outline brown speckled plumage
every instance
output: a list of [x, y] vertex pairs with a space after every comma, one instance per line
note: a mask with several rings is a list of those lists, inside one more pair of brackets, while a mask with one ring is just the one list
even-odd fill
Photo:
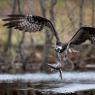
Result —
[[12, 28], [12, 27], [16, 29], [18, 29], [25, 32], [34, 32], [41, 31], [43, 28], [47, 27], [51, 29], [51, 31], [55, 37], [57, 41], [58, 42], [59, 42], [59, 38], [57, 33], [53, 25], [50, 20], [47, 19], [43, 17], [39, 16], [30, 15], [26, 15], [20, 14], [21, 15], [17, 14], [13, 14], [15, 15], [8, 15], [8, 17], [2, 20], [7, 22], [3, 25], [6, 26], [8, 28]]

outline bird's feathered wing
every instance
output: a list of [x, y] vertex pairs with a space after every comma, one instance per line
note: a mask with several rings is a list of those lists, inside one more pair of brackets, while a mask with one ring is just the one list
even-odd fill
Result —
[[46, 22], [48, 21], [44, 18], [38, 16], [26, 15], [28, 16], [22, 15], [8, 15], [8, 18], [2, 19], [5, 21], [9, 21], [3, 25], [8, 27], [6, 28], [10, 28], [15, 27], [13, 28], [17, 29], [27, 32], [33, 32], [40, 31], [44, 26], [45, 22]]
[[89, 31], [85, 30], [83, 27], [79, 29], [71, 39], [70, 42], [71, 44], [78, 45], [84, 42], [88, 39], [89, 39]]
[[22, 15], [16, 14], [12, 15], [8, 15], [8, 17], [2, 20], [7, 22], [3, 25], [7, 27], [7, 28], [11, 28], [14, 27], [16, 29], [23, 30], [21, 31], [28, 32], [32, 32], [41, 31], [45, 26], [49, 28], [50, 28], [57, 40], [58, 42], [59, 40], [59, 38], [57, 33], [53, 25], [50, 20], [47, 19], [39, 16], [30, 15], [26, 15], [20, 14]]

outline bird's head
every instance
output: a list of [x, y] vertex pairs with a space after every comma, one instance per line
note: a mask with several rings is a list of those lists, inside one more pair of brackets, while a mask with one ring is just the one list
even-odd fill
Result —
[[67, 43], [65, 43], [57, 42], [56, 44], [55, 51], [59, 53], [61, 53], [65, 51], [67, 47]]
[[[67, 49], [68, 43], [64, 43], [58, 42], [57, 44], [56, 42], [55, 51], [58, 53], [62, 53]], [[80, 52], [70, 47], [68, 49], [68, 53], [78, 53]]]

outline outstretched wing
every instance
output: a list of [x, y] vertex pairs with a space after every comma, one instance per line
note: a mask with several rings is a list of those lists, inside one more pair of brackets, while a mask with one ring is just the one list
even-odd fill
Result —
[[22, 15], [8, 15], [8, 18], [2, 20], [7, 21], [9, 21], [5, 24], [3, 25], [8, 27], [6, 28], [10, 28], [15, 27], [13, 28], [17, 29], [27, 32], [27, 31], [30, 32], [34, 32], [39, 31], [43, 28], [45, 23], [47, 20], [47, 19], [37, 16], [27, 15], [28, 16]]
[[61, 43], [58, 44], [55, 50], [60, 53], [64, 52], [67, 48], [68, 45], [68, 49], [70, 45], [79, 45], [86, 41], [86, 40], [90, 40], [92, 44], [95, 44], [95, 28], [91, 27], [81, 27], [75, 34], [68, 43], [63, 44]]
[[77, 45], [78, 45], [84, 42], [88, 39], [89, 39], [89, 31], [88, 31], [84, 29], [86, 27], [83, 27], [79, 29], [71, 39], [70, 42], [70, 44]]
[[89, 39], [93, 45], [94, 43], [95, 45], [95, 28], [93, 27], [86, 27], [87, 30], [89, 30]]
[[8, 27], [6, 28], [10, 28], [15, 27], [13, 28], [17, 29], [27, 32], [32, 32], [41, 31], [46, 25], [49, 29], [50, 28], [57, 40], [58, 43], [59, 39], [59, 38], [57, 33], [53, 25], [50, 20], [47, 19], [39, 16], [29, 15], [25, 15], [21, 14], [21, 15], [16, 14], [14, 15], [8, 15], [8, 18], [3, 19], [3, 21], [7, 21], [8, 22], [3, 25]]

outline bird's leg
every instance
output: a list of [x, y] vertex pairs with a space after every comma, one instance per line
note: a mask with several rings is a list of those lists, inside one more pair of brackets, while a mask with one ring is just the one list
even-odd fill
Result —
[[62, 58], [61, 53], [58, 52], [57, 55], [58, 60], [57, 61], [58, 66], [58, 70], [60, 74], [61, 80], [62, 78], [62, 69], [61, 71], [62, 63]]
[[55, 65], [48, 64], [49, 67], [55, 70], [59, 71], [61, 79], [62, 79], [62, 70], [61, 69], [62, 65], [61, 60], [62, 62], [61, 55], [61, 54], [57, 52], [57, 64]]
[[55, 70], [59, 71], [60, 75], [61, 80], [62, 78], [62, 72], [61, 67], [57, 66], [54, 66], [50, 64], [48, 64], [49, 67]]
[[62, 79], [62, 71], [60, 67], [59, 70], [61, 81]]
[[56, 44], [56, 46], [52, 46], [54, 49], [55, 47], [57, 58], [57, 64], [55, 65], [48, 64], [49, 67], [55, 70], [59, 71], [61, 79], [62, 79], [62, 69], [61, 71], [62, 63], [62, 52], [61, 52], [63, 48], [62, 49], [62, 44]]

